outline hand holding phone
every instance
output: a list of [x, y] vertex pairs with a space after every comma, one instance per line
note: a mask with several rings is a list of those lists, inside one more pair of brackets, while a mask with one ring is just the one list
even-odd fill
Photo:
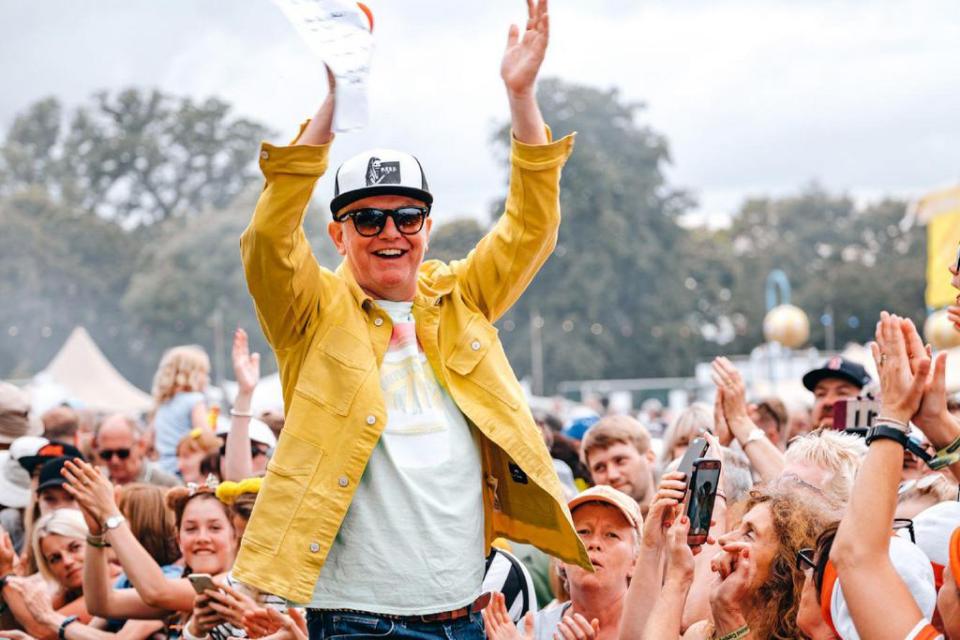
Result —
[[187, 577], [193, 588], [198, 595], [203, 595], [208, 590], [217, 590], [218, 588], [211, 575], [203, 573], [197, 573], [195, 574], [191, 574]]
[[709, 446], [708, 442], [703, 437], [698, 437], [690, 443], [676, 470], [685, 474], [686, 481], [689, 487], [695, 460], [703, 457], [707, 451]]
[[721, 461], [712, 459], [699, 459], [694, 462], [694, 471], [689, 485], [686, 512], [690, 522], [690, 527], [687, 538], [688, 544], [692, 546], [701, 545], [707, 541], [710, 528], [716, 495], [720, 477]]

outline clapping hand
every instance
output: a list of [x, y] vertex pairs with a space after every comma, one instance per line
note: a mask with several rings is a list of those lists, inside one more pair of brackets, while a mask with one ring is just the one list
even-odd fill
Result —
[[883, 311], [875, 332], [876, 341], [871, 344], [871, 350], [878, 367], [881, 389], [881, 415], [906, 424], [920, 409], [931, 366], [931, 359], [927, 350], [916, 346], [919, 341], [919, 336], [914, 340], [916, 329], [910, 319], [903, 319]]
[[62, 473], [68, 482], [62, 486], [77, 502], [93, 535], [99, 535], [102, 531], [102, 525], [108, 517], [118, 513], [114, 488], [110, 481], [97, 469], [85, 461], [80, 459], [67, 460]]
[[527, 96], [533, 93], [538, 72], [544, 59], [549, 37], [549, 19], [547, 5], [547, 0], [527, 0], [528, 12], [528, 19], [522, 35], [517, 25], [510, 25], [507, 46], [503, 56], [501, 67], [501, 76], [510, 95], [517, 96]]
[[532, 613], [527, 613], [523, 620], [524, 633], [520, 632], [507, 611], [503, 594], [498, 592], [493, 592], [490, 603], [481, 612], [484, 623], [487, 640], [534, 640], [534, 617]]
[[305, 619], [297, 608], [288, 608], [286, 615], [270, 607], [264, 607], [245, 613], [243, 617], [243, 627], [251, 638], [262, 638], [270, 640], [307, 640], [309, 635]]

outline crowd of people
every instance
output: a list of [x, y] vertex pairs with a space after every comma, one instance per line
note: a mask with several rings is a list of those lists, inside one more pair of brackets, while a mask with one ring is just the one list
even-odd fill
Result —
[[[327, 168], [336, 95], [333, 73], [325, 101], [289, 147], [264, 144], [259, 155], [266, 183], [240, 246], [245, 275], [265, 336], [275, 352], [283, 385], [285, 417], [254, 415], [251, 402], [261, 366], [242, 328], [233, 336], [233, 367], [238, 389], [226, 416], [208, 402], [210, 359], [195, 346], [167, 350], [153, 380], [154, 409], [147, 416], [101, 415], [64, 404], [35, 417], [24, 390], [0, 383], [0, 638], [79, 640], [213, 639], [424, 638], [511, 640], [665, 639], [960, 640], [960, 412], [946, 390], [946, 354], [934, 354], [910, 320], [882, 312], [871, 345], [878, 381], [861, 364], [836, 356], [802, 377], [813, 405], [792, 413], [775, 397], [752, 398], [741, 374], [727, 357], [713, 361], [714, 406], [695, 402], [664, 427], [653, 413], [532, 414], [493, 325], [512, 306], [554, 249], [559, 223], [559, 172], [573, 148], [573, 135], [555, 141], [540, 112], [534, 88], [550, 35], [546, 0], [529, 0], [526, 28], [511, 27], [500, 69], [512, 116], [510, 183], [503, 216], [464, 261], [425, 262], [433, 198], [419, 160], [407, 153], [378, 149], [350, 158], [337, 171], [328, 232], [345, 261], [335, 273], [321, 268], [313, 257], [301, 224], [315, 184]], [[854, 427], [839, 422], [839, 408], [872, 393], [879, 407]], [[960, 256], [949, 272], [960, 291]], [[949, 315], [960, 332], [960, 299]], [[697, 485], [702, 469], [716, 475]]]

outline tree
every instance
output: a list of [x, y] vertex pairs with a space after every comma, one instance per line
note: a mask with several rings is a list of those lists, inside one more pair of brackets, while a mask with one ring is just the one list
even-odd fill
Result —
[[213, 97], [199, 103], [189, 98], [176, 98], [156, 90], [142, 90], [130, 88], [113, 95], [103, 92], [96, 93], [90, 104], [80, 106], [71, 114], [69, 127], [62, 127], [62, 106], [52, 97], [35, 104], [15, 120], [0, 151], [0, 189], [7, 194], [36, 185], [45, 185], [51, 197], [71, 207], [131, 226], [196, 214], [208, 206], [225, 207], [257, 174], [254, 161], [258, 141], [270, 133], [264, 126], [249, 120], [233, 116], [229, 104]]

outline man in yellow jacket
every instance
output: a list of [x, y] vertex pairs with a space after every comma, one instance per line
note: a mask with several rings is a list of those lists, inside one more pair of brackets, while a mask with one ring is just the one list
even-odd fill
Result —
[[363, 636], [483, 638], [480, 589], [489, 545], [498, 535], [533, 544], [565, 561], [591, 567], [585, 549], [575, 534], [553, 466], [493, 326], [524, 291], [555, 246], [560, 219], [558, 193], [561, 168], [573, 147], [572, 135], [553, 142], [535, 101], [535, 80], [546, 50], [549, 29], [546, 0], [531, 4], [525, 31], [511, 27], [501, 69], [511, 108], [513, 132], [510, 184], [504, 215], [465, 259], [447, 264], [424, 260], [430, 233], [432, 196], [419, 161], [408, 154], [379, 148], [347, 160], [336, 173], [328, 234], [345, 260], [334, 274], [317, 265], [301, 225], [315, 182], [327, 169], [335, 88], [291, 147], [262, 146], [260, 163], [267, 181], [251, 223], [240, 240], [247, 280], [263, 330], [278, 358], [288, 416], [232, 572], [237, 579], [309, 607], [310, 638]]

